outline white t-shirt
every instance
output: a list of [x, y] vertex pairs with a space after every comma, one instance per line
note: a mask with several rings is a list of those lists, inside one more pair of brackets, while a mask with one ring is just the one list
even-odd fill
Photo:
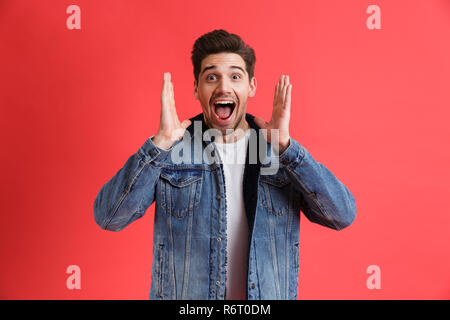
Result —
[[248, 130], [245, 136], [241, 138], [235, 143], [220, 143], [214, 142], [222, 163], [225, 178], [227, 219], [227, 267], [226, 300], [245, 300], [247, 292], [247, 270], [248, 238], [249, 228], [244, 205], [243, 190], [243, 178], [248, 140], [250, 131]]

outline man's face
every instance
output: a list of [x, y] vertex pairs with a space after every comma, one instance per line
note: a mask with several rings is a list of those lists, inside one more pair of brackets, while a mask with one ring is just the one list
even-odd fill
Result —
[[246, 70], [245, 62], [240, 55], [233, 53], [220, 53], [208, 55], [202, 62], [198, 82], [194, 81], [194, 97], [199, 100], [202, 106], [204, 117], [208, 127], [219, 129], [224, 135], [226, 129], [231, 129], [244, 128], [245, 124], [245, 116], [248, 97], [254, 97], [256, 90], [256, 80], [254, 76], [249, 82], [249, 76]]

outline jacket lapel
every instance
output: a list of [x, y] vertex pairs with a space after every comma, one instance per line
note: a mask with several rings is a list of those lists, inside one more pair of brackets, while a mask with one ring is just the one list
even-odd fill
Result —
[[[259, 157], [259, 145], [260, 147], [259, 139], [261, 139], [259, 132], [260, 129], [255, 122], [253, 115], [246, 113], [246, 120], [249, 124], [249, 128], [254, 130], [256, 134], [253, 141], [249, 139], [249, 142], [256, 143], [256, 154], [252, 154], [252, 158], [250, 158], [250, 143], [247, 149], [245, 166], [243, 180], [244, 203], [250, 231], [250, 235], [252, 234], [257, 205], [259, 179], [261, 164]], [[204, 133], [208, 128], [204, 120], [203, 113], [201, 113], [190, 119], [192, 123], [186, 130], [190, 133], [191, 137], [194, 137], [194, 121], [201, 121], [202, 133], [202, 137]], [[202, 144], [205, 148], [206, 142], [202, 139], [203, 143]]]

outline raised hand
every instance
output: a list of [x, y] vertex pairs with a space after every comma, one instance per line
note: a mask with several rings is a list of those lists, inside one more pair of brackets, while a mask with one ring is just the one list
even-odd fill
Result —
[[289, 145], [290, 138], [289, 133], [290, 110], [291, 106], [291, 96], [292, 84], [289, 83], [289, 75], [282, 75], [275, 88], [272, 116], [269, 122], [264, 121], [261, 117], [255, 117], [256, 124], [261, 128], [267, 130], [264, 134], [267, 141], [271, 144], [271, 129], [278, 129], [279, 143], [278, 147], [274, 144], [274, 148], [278, 148], [280, 154], [286, 150]]
[[161, 104], [160, 125], [158, 133], [153, 137], [152, 142], [158, 147], [167, 150], [172, 146], [174, 142], [182, 138], [186, 128], [191, 124], [191, 120], [185, 120], [180, 123], [176, 112], [173, 85], [171, 79], [171, 74], [168, 72], [163, 74], [163, 82], [161, 94]]

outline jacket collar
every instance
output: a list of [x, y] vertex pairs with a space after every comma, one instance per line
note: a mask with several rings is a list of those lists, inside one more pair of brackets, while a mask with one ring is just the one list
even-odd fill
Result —
[[[256, 164], [253, 159], [250, 163], [249, 152], [250, 148], [247, 148], [245, 168], [244, 171], [243, 181], [244, 203], [250, 231], [252, 235], [254, 221], [256, 213], [259, 179], [261, 164], [259, 157], [256, 157]], [[256, 133], [256, 151], [259, 156], [259, 151], [261, 135], [259, 131], [260, 127], [255, 123], [253, 115], [246, 113], [245, 117], [250, 129], [254, 129]], [[208, 128], [204, 118], [203, 113], [201, 113], [190, 119], [193, 123], [186, 129], [192, 137], [195, 135], [194, 128], [195, 121], [201, 121], [202, 130], [201, 131], [202, 136]], [[198, 135], [201, 132], [197, 132]]]

